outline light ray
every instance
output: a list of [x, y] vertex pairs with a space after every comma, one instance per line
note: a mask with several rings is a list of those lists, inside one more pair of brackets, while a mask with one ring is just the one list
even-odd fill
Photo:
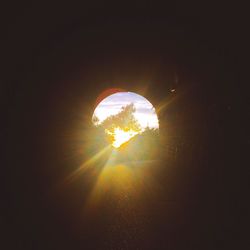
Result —
[[154, 162], [141, 162], [137, 161], [133, 164], [130, 162], [125, 164], [125, 163], [116, 164], [116, 157], [119, 157], [114, 149], [109, 159], [103, 168], [97, 179], [96, 183], [91, 191], [87, 200], [84, 206], [84, 211], [93, 215], [100, 212], [99, 210], [101, 205], [107, 198], [107, 193], [111, 197], [115, 198], [115, 200], [119, 200], [121, 206], [127, 204], [126, 196], [127, 197], [133, 198], [133, 202], [141, 201], [149, 194], [154, 196], [158, 195], [159, 187], [154, 178], [151, 167]]
[[112, 145], [109, 145], [103, 149], [88, 160], [85, 162], [78, 168], [66, 178], [66, 182], [70, 182], [85, 171], [94, 163], [101, 157], [110, 150], [111, 146]]
[[[166, 108], [176, 100], [177, 96], [176, 94], [174, 97], [170, 98], [169, 97], [164, 101], [156, 107], [156, 113], [159, 114]], [[179, 93], [178, 98], [180, 95]]]

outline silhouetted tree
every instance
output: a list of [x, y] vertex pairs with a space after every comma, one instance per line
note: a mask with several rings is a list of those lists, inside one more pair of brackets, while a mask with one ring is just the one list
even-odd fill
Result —
[[114, 129], [118, 127], [124, 130], [124, 131], [133, 130], [137, 132], [139, 132], [141, 131], [141, 127], [140, 125], [134, 116], [134, 111], [135, 113], [136, 109], [133, 103], [130, 104], [121, 108], [123, 109], [117, 114], [116, 115], [112, 115], [105, 119], [100, 125], [102, 127], [112, 132], [113, 132]]
[[[129, 104], [129, 105], [122, 107], [121, 111], [117, 114], [109, 116], [105, 120], [100, 123], [98, 118], [94, 116], [92, 120], [94, 124], [93, 130], [93, 140], [91, 144], [94, 146], [96, 151], [100, 151], [104, 147], [114, 140], [114, 138], [112, 134], [117, 127], [125, 131], [133, 130], [139, 133], [138, 134], [122, 145], [122, 151], [119, 155], [118, 159], [121, 161], [134, 160], [145, 160], [154, 158], [156, 154], [158, 148], [159, 142], [159, 130], [157, 129], [148, 127], [143, 130], [134, 115], [136, 109], [133, 103]], [[111, 133], [106, 133], [105, 130], [107, 130]], [[126, 158], [129, 156], [130, 159]], [[118, 148], [118, 153], [120, 151]]]

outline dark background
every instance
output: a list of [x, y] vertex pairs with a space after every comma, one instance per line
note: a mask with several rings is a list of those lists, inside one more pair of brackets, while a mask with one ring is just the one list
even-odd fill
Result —
[[[231, 6], [227, 4], [205, 5], [160, 6], [143, 4], [116, 5], [104, 3], [93, 5], [84, 4], [19, 2], [2, 7], [2, 75], [1, 98], [3, 110], [2, 121], [3, 126], [4, 156], [1, 166], [2, 187], [1, 206], [1, 249], [238, 249], [246, 246], [249, 229], [245, 226], [248, 216], [247, 202], [248, 198], [247, 186], [249, 174], [243, 174], [243, 168], [247, 165], [243, 156], [250, 142], [244, 120], [250, 113], [241, 108], [246, 106], [246, 90], [244, 86], [248, 79], [242, 75], [247, 67], [246, 52], [247, 21], [244, 7]], [[169, 103], [159, 116], [162, 135], [170, 137], [161, 144], [162, 155], [155, 167], [154, 178], [159, 187], [157, 195], [149, 190], [146, 200], [141, 206], [131, 205], [133, 198], [127, 200], [127, 209], [121, 212], [114, 199], [108, 195], [98, 214], [91, 217], [83, 215], [82, 208], [94, 181], [86, 175], [78, 179], [71, 185], [62, 188], [58, 183], [88, 158], [79, 149], [86, 143], [80, 131], [85, 133], [90, 122], [97, 96], [107, 88], [120, 88], [141, 93], [157, 107], [165, 103]]]

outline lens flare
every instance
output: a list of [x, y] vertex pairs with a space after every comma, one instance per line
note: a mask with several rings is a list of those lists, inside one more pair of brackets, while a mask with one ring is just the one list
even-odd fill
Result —
[[114, 129], [114, 132], [112, 132], [106, 129], [105, 132], [110, 135], [112, 136], [112, 146], [116, 148], [118, 148], [123, 144], [128, 141], [136, 135], [139, 133], [131, 129], [126, 131], [118, 127]]

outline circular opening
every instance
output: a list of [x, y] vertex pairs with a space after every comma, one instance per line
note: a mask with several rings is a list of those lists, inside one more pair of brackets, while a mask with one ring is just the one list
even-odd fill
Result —
[[92, 121], [95, 127], [104, 132], [107, 141], [115, 148], [121, 148], [122, 146], [136, 144], [141, 144], [141, 146], [145, 146], [146, 140], [150, 140], [158, 133], [159, 127], [159, 123], [157, 115], [155, 109], [151, 103], [144, 97], [138, 94], [131, 92], [117, 92], [106, 97], [101, 101], [99, 103], [96, 107], [93, 114]]

